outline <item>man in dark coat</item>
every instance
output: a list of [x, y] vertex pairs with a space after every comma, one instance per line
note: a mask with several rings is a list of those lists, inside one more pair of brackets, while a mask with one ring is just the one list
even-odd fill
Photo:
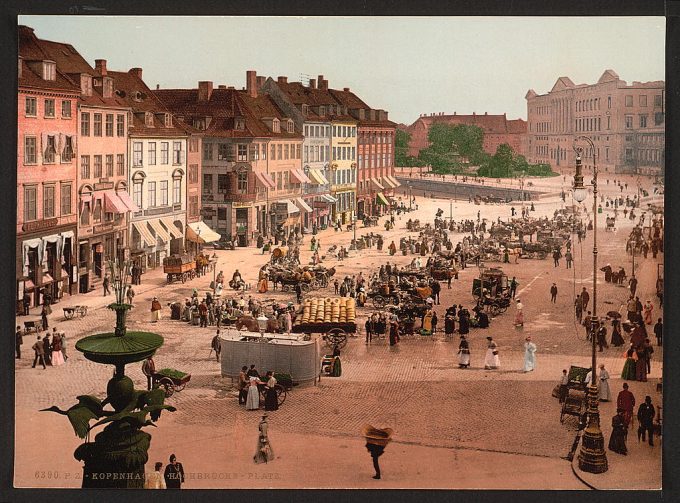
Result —
[[46, 333], [43, 339], [43, 346], [45, 363], [48, 365], [52, 365], [51, 358], [52, 351], [51, 346], [51, 341], [49, 340], [50, 334]]
[[39, 335], [38, 334], [37, 340], [32, 347], [35, 353], [35, 356], [32, 368], [35, 368], [37, 362], [41, 364], [45, 370], [46, 368], [44, 357], [44, 344]]
[[550, 289], [551, 298], [551, 302], [554, 303], [556, 303], [556, 299], [558, 291], [556, 284], [557, 283], [553, 283]]
[[589, 294], [586, 289], [587, 288], [583, 287], [580, 297], [581, 299], [581, 303], [583, 311], [587, 310], [588, 305], [590, 298]]
[[23, 303], [22, 308], [23, 306], [23, 315], [25, 316], [29, 315], [30, 304], [31, 302], [31, 297], [29, 293], [25, 292], [23, 296], [22, 303]]
[[653, 420], [655, 416], [655, 410], [650, 396], [646, 396], [644, 403], [640, 405], [637, 413], [637, 417], [639, 422], [638, 432], [638, 440], [645, 441], [647, 431], [649, 435], [649, 445], [653, 447], [653, 433], [654, 429], [653, 424]]
[[172, 453], [169, 459], [171, 463], [166, 466], [164, 474], [167, 489], [181, 489], [181, 485], [185, 480], [185, 478], [182, 464], [176, 461], [176, 456]]
[[23, 343], [23, 333], [20, 326], [17, 326], [16, 329], [15, 339], [16, 355], [16, 359], [20, 359], [21, 357], [21, 346]]
[[432, 291], [432, 296], [436, 304], [439, 305], [440, 303], [440, 295], [441, 287], [439, 282], [435, 280], [433, 280], [430, 286]]
[[654, 333], [656, 337], [657, 341], [657, 346], [661, 346], [662, 344], [662, 339], [663, 327], [662, 318], [658, 318], [657, 322], [654, 326]]

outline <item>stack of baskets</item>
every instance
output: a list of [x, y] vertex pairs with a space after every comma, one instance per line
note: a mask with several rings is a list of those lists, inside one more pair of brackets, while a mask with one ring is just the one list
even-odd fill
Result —
[[296, 325], [314, 323], [355, 323], [356, 319], [356, 306], [355, 299], [346, 297], [332, 298], [308, 298], [304, 300], [302, 316], [297, 316]]

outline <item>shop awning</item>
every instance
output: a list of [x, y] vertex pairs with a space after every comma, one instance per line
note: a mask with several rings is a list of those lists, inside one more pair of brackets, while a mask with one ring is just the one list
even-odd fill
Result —
[[170, 239], [169, 233], [165, 229], [160, 223], [159, 219], [153, 219], [146, 222], [152, 227], [155, 232], [157, 237], [161, 239], [163, 242], [168, 243]]
[[385, 188], [377, 179], [373, 178], [369, 179], [378, 190], [384, 190]]
[[309, 213], [313, 212], [313, 209], [301, 198], [296, 198], [295, 200], [298, 206], [301, 210], [306, 212]]
[[337, 202], [337, 199], [334, 197], [328, 194], [324, 194], [320, 196], [323, 201], [333, 204]]
[[221, 240], [221, 235], [212, 230], [209, 226], [202, 221], [190, 223], [187, 226], [186, 236], [188, 240], [201, 244], [210, 243]]
[[120, 214], [124, 214], [128, 211], [127, 207], [117, 194], [112, 190], [108, 190], [104, 192], [105, 208], [106, 212]]
[[297, 206], [290, 200], [280, 200], [273, 203], [276, 205], [276, 211], [280, 214], [284, 213], [284, 212], [288, 215], [292, 215], [300, 212]]
[[310, 169], [309, 172], [312, 179], [316, 183], [321, 185], [325, 185], [329, 184], [329, 182], [320, 170], [316, 169]]
[[387, 177], [382, 177], [382, 182], [386, 189], [391, 189], [395, 187], [395, 184]]
[[35, 286], [31, 279], [27, 279], [24, 286], [24, 290], [31, 290], [35, 289]]
[[43, 274], [42, 283], [44, 285], [50, 283], [52, 283], [54, 280], [51, 275], [46, 273], [47, 274]]
[[140, 208], [136, 205], [130, 196], [127, 191], [122, 190], [117, 192], [117, 195], [127, 208], [130, 211], [135, 212], [139, 212]]
[[275, 185], [272, 179], [265, 173], [256, 171], [255, 174], [258, 181], [263, 187], [270, 189], [274, 189]]
[[378, 192], [376, 198], [379, 204], [383, 204], [387, 206], [390, 204], [382, 192]]
[[157, 240], [153, 236], [149, 230], [147, 226], [146, 221], [141, 221], [139, 222], [132, 222], [133, 227], [138, 231], [143, 241], [146, 245], [151, 247], [156, 246]]
[[299, 183], [312, 183], [312, 181], [305, 174], [301, 169], [292, 169], [290, 170], [291, 176], [292, 178]]
[[383, 177], [383, 181], [387, 182], [387, 183], [391, 188], [395, 188], [401, 185], [394, 177], [388, 175]]
[[160, 220], [167, 229], [173, 238], [182, 238], [184, 235], [180, 228], [175, 224], [172, 218], [168, 217], [164, 217]]
[[61, 278], [63, 279], [67, 279], [70, 277], [68, 271], [64, 268], [62, 266], [61, 273]]

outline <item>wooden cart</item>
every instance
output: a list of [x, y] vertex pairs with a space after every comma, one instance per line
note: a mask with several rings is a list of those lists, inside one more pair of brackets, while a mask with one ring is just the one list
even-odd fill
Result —
[[563, 423], [566, 415], [575, 416], [579, 418], [585, 413], [586, 407], [587, 387], [585, 383], [585, 378], [590, 369], [582, 367], [572, 366], [571, 365], [568, 376], [567, 393], [563, 402], [560, 417], [560, 422]]
[[181, 378], [176, 378], [159, 372], [153, 374], [152, 377], [153, 387], [162, 387], [165, 391], [165, 396], [169, 397], [176, 391], [178, 392], [183, 390], [191, 378], [191, 374], [186, 374]]
[[175, 281], [180, 281], [183, 283], [196, 277], [196, 261], [188, 255], [174, 255], [170, 257], [167, 257], [163, 260], [164, 272], [167, 276], [167, 283], [169, 284]]

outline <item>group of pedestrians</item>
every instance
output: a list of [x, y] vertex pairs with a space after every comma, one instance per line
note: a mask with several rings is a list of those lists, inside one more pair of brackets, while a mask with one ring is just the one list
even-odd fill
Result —
[[[636, 402], [635, 397], [629, 389], [629, 384], [624, 382], [622, 391], [617, 395], [617, 413], [612, 419], [612, 431], [609, 442], [608, 447], [611, 451], [621, 454], [626, 455], [628, 451], [626, 444], [629, 428], [632, 424], [635, 404]], [[637, 413], [638, 424], [637, 435], [638, 441], [644, 442], [648, 441], [650, 447], [654, 446], [655, 425], [654, 420], [656, 416], [656, 411], [652, 403], [652, 398], [648, 395], [643, 403], [639, 405]]]
[[274, 376], [273, 371], [268, 371], [263, 379], [256, 368], [255, 364], [251, 364], [249, 369], [246, 365], [242, 367], [238, 378], [238, 395], [239, 405], [244, 405], [247, 410], [259, 410], [260, 406], [260, 397], [259, 386], [265, 386], [265, 394], [264, 407], [266, 411], [273, 411], [278, 410], [278, 397], [276, 391], [277, 380]]
[[[64, 332], [57, 331], [57, 327], [53, 327], [53, 333], [47, 332], [42, 339], [38, 333], [37, 338], [32, 347], [34, 354], [34, 360], [32, 366], [34, 369], [39, 363], [45, 370], [47, 366], [59, 366], [64, 364], [68, 358], [66, 351], [66, 337]], [[21, 359], [21, 347], [23, 344], [23, 332], [20, 326], [17, 326], [16, 335], [16, 359]]]

